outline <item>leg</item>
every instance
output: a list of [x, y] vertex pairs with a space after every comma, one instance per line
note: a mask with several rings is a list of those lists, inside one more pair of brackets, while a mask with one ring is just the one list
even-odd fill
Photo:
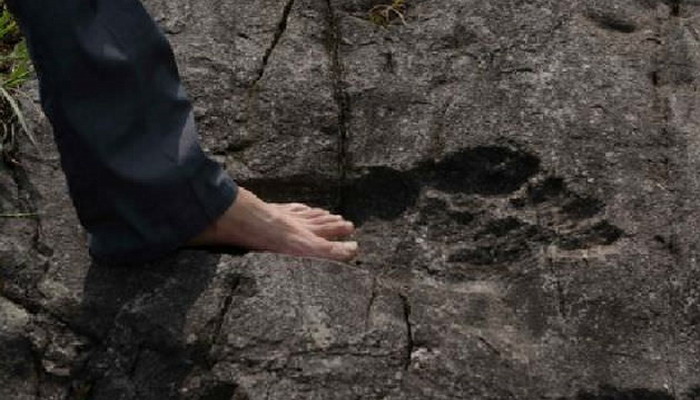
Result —
[[[347, 233], [349, 229], [328, 228], [331, 222], [311, 224], [306, 216], [262, 202], [249, 192], [239, 189], [227, 174], [204, 155], [199, 146], [191, 107], [181, 83], [171, 48], [163, 35], [138, 0], [9, 0], [8, 5], [17, 16], [27, 39], [40, 82], [42, 106], [52, 125], [72, 198], [81, 222], [89, 234], [91, 255], [102, 261], [141, 262], [158, 258], [187, 242], [199, 244], [217, 243], [245, 245], [254, 249], [341, 259], [351, 256], [353, 246], [328, 243], [323, 236]], [[292, 229], [275, 229], [264, 222], [273, 220]], [[241, 201], [233, 202], [242, 191]]]
[[214, 163], [205, 157], [198, 145], [191, 108], [181, 84], [170, 47], [138, 0], [12, 0], [9, 5], [18, 18], [26, 36], [40, 81], [42, 106], [52, 125], [72, 198], [81, 222], [89, 232], [91, 253], [97, 259], [139, 262], [156, 258], [174, 249], [203, 230], [232, 204], [237, 192], [234, 182]]

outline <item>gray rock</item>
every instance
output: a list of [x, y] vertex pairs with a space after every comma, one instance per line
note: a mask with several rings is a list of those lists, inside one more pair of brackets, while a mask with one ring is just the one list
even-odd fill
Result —
[[700, 131], [700, 4], [670, 0], [471, 2], [451, 0], [406, 2], [404, 26], [396, 19], [386, 28], [369, 21], [368, 10], [382, 2], [360, 0], [220, 1], [146, 0], [146, 4], [170, 36], [195, 107], [204, 146], [243, 185], [274, 201], [304, 201], [334, 209], [356, 222], [362, 255], [351, 265], [263, 254], [231, 255], [186, 251], [135, 269], [93, 265], [86, 253], [84, 236], [71, 205], [47, 122], [28, 100], [24, 104], [40, 142], [40, 152], [25, 143], [17, 164], [0, 170], [0, 213], [37, 213], [39, 218], [0, 218], [0, 399], [342, 399], [697, 399], [700, 395], [700, 291], [699, 242]]
[[29, 342], [25, 336], [26, 328], [30, 320], [29, 312], [3, 298], [0, 298], [0, 343], [3, 349], [3, 356], [0, 360], [0, 394], [3, 398], [32, 399], [36, 384], [34, 375], [32, 354]]

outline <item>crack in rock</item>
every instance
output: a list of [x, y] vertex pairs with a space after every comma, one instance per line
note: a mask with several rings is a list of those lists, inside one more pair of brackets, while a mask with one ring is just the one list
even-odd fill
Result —
[[368, 332], [369, 328], [370, 321], [372, 308], [376, 299], [377, 295], [376, 290], [377, 292], [377, 279], [375, 276], [372, 281], [370, 296], [367, 307], [366, 311], [365, 324], [365, 331]]
[[226, 285], [228, 292], [219, 311], [219, 313], [213, 323], [214, 327], [210, 341], [210, 347], [206, 358], [210, 367], [214, 365], [214, 360], [211, 360], [211, 350], [213, 349], [216, 342], [219, 338], [221, 334], [226, 316], [230, 311], [236, 292], [242, 281], [242, 276], [234, 275], [229, 277]]
[[406, 329], [407, 340], [405, 353], [404, 366], [404, 370], [408, 370], [410, 366], [411, 362], [411, 358], [414, 350], [413, 330], [412, 324], [410, 320], [411, 314], [411, 308], [408, 297], [403, 294], [399, 294], [403, 307], [404, 314], [404, 318]]
[[331, 70], [333, 85], [333, 89], [335, 101], [338, 107], [338, 148], [337, 152], [338, 158], [338, 168], [339, 180], [337, 188], [337, 194], [338, 210], [342, 215], [347, 207], [346, 201], [348, 197], [346, 185], [348, 178], [348, 172], [351, 163], [349, 158], [348, 147], [349, 136], [348, 127], [349, 116], [351, 115], [350, 105], [347, 94], [344, 89], [343, 80], [343, 68], [340, 59], [340, 49], [339, 49], [341, 37], [340, 25], [332, 4], [332, 0], [326, 0], [328, 13], [328, 50], [331, 61]]
[[271, 55], [286, 30], [290, 14], [295, 0], [289, 0], [285, 5], [282, 16], [279, 22], [274, 36], [270, 46], [266, 49], [262, 60], [262, 64], [255, 79], [250, 87], [255, 87], [262, 78], [263, 77]]

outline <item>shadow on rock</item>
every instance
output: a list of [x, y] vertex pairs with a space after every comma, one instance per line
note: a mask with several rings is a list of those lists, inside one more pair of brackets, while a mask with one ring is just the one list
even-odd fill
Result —
[[81, 371], [76, 374], [72, 397], [99, 400], [124, 399], [167, 399], [182, 398], [179, 389], [183, 380], [201, 356], [202, 347], [188, 344], [184, 330], [194, 304], [211, 284], [215, 276], [220, 256], [201, 252], [181, 252], [159, 262], [136, 267], [111, 267], [94, 264], [90, 267], [85, 283], [81, 323], [99, 340]]
[[[620, 389], [610, 386], [602, 385], [597, 392], [580, 391], [572, 400], [673, 400], [676, 398], [664, 390], [655, 390], [639, 388], [627, 389]], [[560, 400], [564, 400], [566, 399], [560, 398]]]

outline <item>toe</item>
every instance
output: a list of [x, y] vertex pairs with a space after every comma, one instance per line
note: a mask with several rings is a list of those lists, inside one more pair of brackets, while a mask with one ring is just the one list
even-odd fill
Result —
[[346, 222], [342, 216], [330, 214], [325, 214], [327, 215], [323, 215], [311, 218], [305, 219], [302, 221], [307, 225], [321, 225], [333, 223], [337, 223]]
[[306, 211], [311, 210], [311, 207], [307, 205], [300, 203], [274, 203], [272, 205], [286, 211], [294, 213], [302, 212]]
[[332, 214], [328, 211], [324, 209], [316, 208], [311, 208], [311, 209], [303, 211], [299, 213], [301, 217], [308, 218], [308, 219], [326, 215], [330, 215]]
[[293, 240], [288, 240], [284, 249], [271, 250], [273, 251], [296, 256], [311, 257], [340, 261], [348, 261], [356, 257], [358, 250], [358, 246], [357, 242], [351, 241], [341, 242], [328, 240], [309, 233], [295, 236]]
[[344, 237], [349, 235], [354, 232], [354, 227], [352, 223], [345, 221], [337, 221], [328, 223], [308, 226], [308, 229], [312, 231], [316, 235], [326, 239], [332, 239]]
[[310, 210], [311, 208], [310, 206], [300, 203], [291, 203], [289, 204], [288, 205], [288, 210], [292, 212], [300, 212]]
[[328, 258], [335, 260], [342, 261], [347, 261], [351, 260], [357, 256], [358, 252], [358, 246], [357, 242], [331, 242], [331, 244]]

